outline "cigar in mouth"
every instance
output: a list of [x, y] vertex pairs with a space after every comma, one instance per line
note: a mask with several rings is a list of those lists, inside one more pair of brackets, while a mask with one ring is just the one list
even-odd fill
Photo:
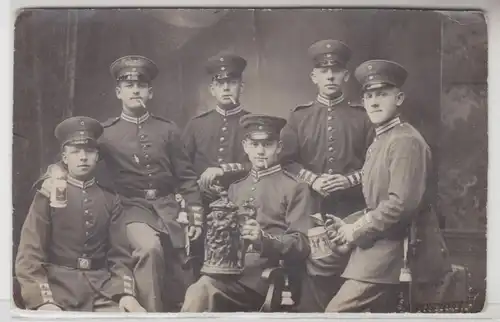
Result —
[[146, 108], [145, 104], [141, 98], [138, 98], [138, 100], [143, 108], [146, 109]]

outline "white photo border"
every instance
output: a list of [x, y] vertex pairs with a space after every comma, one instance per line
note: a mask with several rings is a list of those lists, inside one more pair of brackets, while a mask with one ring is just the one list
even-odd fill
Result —
[[12, 174], [13, 70], [14, 24], [18, 12], [23, 8], [48, 7], [77, 7], [81, 8], [116, 7], [172, 7], [222, 7], [226, 8], [239, 7], [257, 8], [292, 7], [392, 8], [411, 9], [456, 10], [472, 9], [484, 11], [488, 29], [488, 156], [489, 160], [488, 187], [487, 248], [487, 278], [486, 303], [482, 313], [470, 314], [337, 314], [306, 314], [296, 313], [290, 314], [270, 313], [191, 314], [185, 313], [180, 314], [158, 313], [135, 314], [73, 313], [55, 313], [28, 312], [11, 307], [12, 237], [12, 180], [0, 180], [0, 200], [4, 215], [0, 229], [0, 257], [11, 264], [0, 266], [1, 280], [0, 285], [4, 285], [0, 290], [0, 321], [8, 321], [13, 315], [15, 319], [45, 321], [61, 320], [68, 321], [106, 321], [119, 319], [133, 322], [137, 321], [177, 319], [187, 321], [198, 321], [202, 319], [216, 319], [221, 322], [232, 321], [236, 319], [266, 320], [301, 319], [312, 321], [324, 321], [331, 318], [340, 321], [364, 320], [368, 319], [397, 321], [402, 320], [420, 321], [433, 320], [487, 320], [500, 318], [500, 274], [495, 273], [500, 270], [500, 252], [496, 250], [495, 245], [500, 245], [500, 207], [500, 165], [500, 149], [500, 127], [496, 123], [500, 118], [500, 1], [494, 0], [365, 0], [315, 0], [309, 1], [287, 0], [249, 0], [245, 1], [213, 0], [177, 0], [173, 1], [149, 0], [80, 0], [64, 1], [60, 0], [13, 0], [0, 2], [0, 43], [4, 44], [0, 54], [1, 73], [0, 98], [3, 107], [4, 117], [0, 118], [0, 151], [4, 151], [1, 155], [0, 161], [5, 174]]

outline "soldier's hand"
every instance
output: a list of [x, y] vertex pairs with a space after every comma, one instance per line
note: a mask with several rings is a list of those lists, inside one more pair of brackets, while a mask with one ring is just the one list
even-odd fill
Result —
[[48, 198], [50, 198], [51, 190], [52, 192], [53, 179], [49, 177], [44, 180], [41, 186], [39, 191], [45, 196]]
[[337, 230], [337, 236], [332, 240], [335, 244], [339, 245], [347, 243], [352, 243], [354, 239], [353, 237], [354, 229], [354, 225], [350, 224], [346, 224], [342, 226]]
[[343, 220], [338, 217], [331, 214], [326, 214], [326, 216], [325, 227], [326, 227], [328, 234], [330, 231], [335, 232], [342, 226], [346, 224]]
[[188, 235], [191, 242], [192, 241], [196, 240], [201, 236], [202, 232], [202, 228], [198, 226], [190, 226], [188, 231]]
[[244, 239], [254, 242], [261, 239], [261, 228], [259, 223], [254, 219], [248, 219], [243, 225], [241, 229], [241, 238]]
[[54, 304], [50, 303], [46, 303], [48, 304], [44, 304], [37, 309], [37, 310], [46, 311], [62, 311], [62, 309], [58, 306]]
[[320, 176], [314, 181], [312, 185], [312, 189], [324, 197], [326, 197], [328, 194], [323, 188], [324, 185], [326, 185], [327, 177], [323, 176]]
[[130, 295], [124, 295], [126, 296], [122, 296], [119, 302], [119, 306], [123, 311], [130, 312], [147, 312], [139, 303], [136, 299], [136, 298]]
[[336, 174], [332, 175], [328, 175], [327, 180], [326, 178], [325, 183], [322, 187], [322, 190], [326, 191], [329, 194], [335, 191], [342, 190], [349, 188], [351, 185], [349, 181], [346, 176], [339, 174]]
[[199, 181], [200, 186], [205, 190], [209, 190], [211, 188], [209, 187], [213, 185], [215, 179], [218, 177], [222, 176], [224, 173], [222, 169], [218, 167], [210, 167], [205, 170], [201, 175]]
[[342, 243], [344, 244], [336, 245], [333, 247], [335, 252], [343, 255], [348, 253], [350, 252], [352, 248], [352, 244], [348, 243]]
[[201, 189], [202, 192], [205, 196], [207, 198], [210, 200], [218, 200], [216, 199], [220, 198], [220, 193], [217, 189], [216, 186], [212, 185], [207, 189]]

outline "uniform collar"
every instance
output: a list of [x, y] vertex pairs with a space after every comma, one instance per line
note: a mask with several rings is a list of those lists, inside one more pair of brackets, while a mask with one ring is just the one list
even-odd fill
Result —
[[378, 136], [388, 131], [398, 125], [402, 123], [399, 117], [395, 117], [389, 121], [375, 128], [376, 136]]
[[282, 170], [282, 168], [280, 164], [278, 164], [276, 165], [271, 167], [264, 170], [262, 170], [258, 171], [252, 168], [252, 169], [250, 172], [252, 176], [256, 179], [259, 179], [265, 176], [267, 176], [273, 174]]
[[344, 96], [343, 92], [340, 96], [332, 100], [329, 99], [319, 94], [317, 95], [316, 100], [323, 105], [331, 107], [340, 103], [344, 100]]
[[122, 111], [120, 118], [128, 122], [136, 124], [140, 124], [144, 122], [150, 117], [150, 113], [148, 111], [140, 117], [138, 118], [133, 117], [126, 114]]
[[85, 189], [95, 184], [95, 178], [93, 178], [87, 181], [81, 181], [74, 178], [70, 176], [67, 177], [67, 182], [72, 185], [79, 188], [84, 189]]
[[227, 110], [225, 110], [218, 106], [216, 106], [216, 111], [223, 116], [227, 116], [234, 115], [239, 113], [244, 109], [239, 105], [231, 109]]

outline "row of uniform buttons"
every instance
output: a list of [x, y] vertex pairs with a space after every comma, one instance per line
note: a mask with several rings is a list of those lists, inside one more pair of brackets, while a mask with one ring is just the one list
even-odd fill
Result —
[[[148, 135], [144, 134], [140, 134], [139, 138], [141, 143], [142, 150], [145, 160], [149, 162], [150, 160], [150, 156], [147, 151], [151, 144], [146, 141]], [[146, 162], [145, 166], [148, 171], [148, 177], [152, 177], [151, 164]], [[152, 182], [149, 182], [148, 185], [149, 188], [152, 188], [153, 186]], [[140, 130], [144, 127], [142, 125], [138, 125], [138, 129]], [[140, 160], [138, 158], [137, 160], [137, 164], [140, 164]]]
[[[88, 204], [93, 200], [89, 199], [88, 192], [84, 189], [82, 189], [84, 213], [85, 225], [85, 234], [87, 238], [90, 234], [90, 231], [94, 225], [95, 223], [93, 215], [91, 211], [88, 206], [90, 206]], [[84, 252], [81, 256], [85, 257], [89, 256], [89, 254]], [[84, 244], [84, 249], [88, 248], [88, 244], [86, 241]]]
[[255, 196], [254, 198], [253, 192], [257, 191], [256, 190], [256, 185], [259, 181], [260, 180], [256, 177], [253, 177], [252, 183], [253, 183], [250, 189], [252, 192], [251, 196], [249, 197], [248, 201], [252, 203], [255, 201]]
[[219, 163], [225, 162], [223, 156], [223, 154], [225, 150], [224, 146], [226, 141], [226, 137], [223, 135], [226, 135], [228, 130], [227, 116], [223, 118], [224, 123], [222, 128], [221, 129], [222, 133], [219, 139], [220, 145], [219, 149], [217, 150], [219, 151], [218, 160]]
[[[334, 140], [333, 133], [334, 129], [331, 123], [333, 117], [331, 114], [333, 110], [332, 106], [327, 108], [328, 113], [327, 120], [327, 128], [328, 134], [327, 132], [329, 145], [328, 148], [328, 152], [332, 153], [334, 150], [333, 146], [331, 145]], [[328, 162], [329, 162], [331, 166], [335, 160], [332, 155], [328, 157]], [[328, 168], [327, 172], [329, 173], [327, 174], [333, 174], [333, 170], [332, 168]]]

